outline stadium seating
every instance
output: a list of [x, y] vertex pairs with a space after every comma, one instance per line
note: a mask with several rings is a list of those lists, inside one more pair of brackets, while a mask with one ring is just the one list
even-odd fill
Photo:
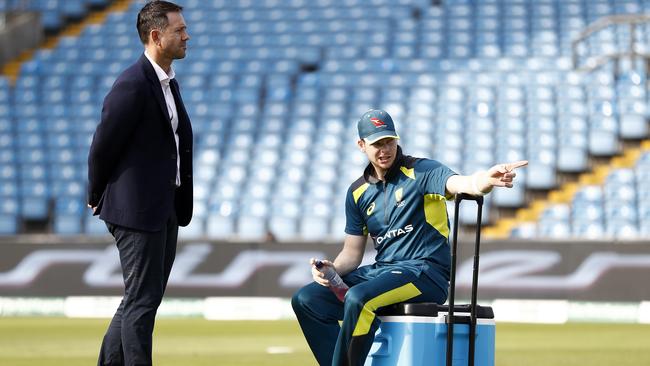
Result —
[[[349, 184], [360, 175], [366, 161], [355, 145], [357, 118], [369, 108], [385, 108], [396, 121], [406, 153], [438, 159], [458, 172], [468, 174], [499, 162], [527, 159], [531, 164], [518, 175], [519, 188], [496, 191], [487, 198], [486, 211], [525, 206], [527, 190], [544, 191], [558, 187], [558, 176], [589, 171], [589, 157], [610, 157], [622, 152], [624, 139], [648, 139], [647, 74], [641, 63], [621, 63], [616, 74], [609, 65], [588, 74], [572, 70], [571, 40], [587, 25], [605, 15], [649, 12], [650, 0], [448, 0], [437, 6], [428, 0], [217, 0], [213, 1], [181, 0], [191, 36], [188, 58], [174, 63], [195, 133], [195, 212], [191, 227], [181, 229], [181, 237], [232, 240], [266, 240], [270, 231], [277, 240], [340, 241], [344, 223], [344, 195]], [[84, 208], [85, 159], [103, 99], [116, 75], [143, 51], [132, 25], [143, 1], [134, 1], [127, 11], [111, 13], [104, 24], [87, 26], [79, 36], [63, 36], [54, 49], [40, 50], [23, 67], [14, 87], [0, 78], [0, 150], [3, 205], [0, 210], [0, 234], [17, 232], [21, 221], [51, 218], [54, 233], [106, 234]], [[547, 208], [538, 222], [512, 235], [551, 237], [648, 237], [650, 215], [647, 153], [633, 170], [612, 173], [605, 186], [584, 187], [569, 204]], [[47, 16], [56, 10], [57, 17], [78, 16], [97, 0], [55, 1], [31, 1]], [[627, 47], [624, 27], [610, 27], [585, 44], [590, 52]], [[458, 218], [462, 224], [473, 224], [476, 215], [467, 208]], [[650, 26], [640, 27], [639, 43], [650, 40]]]
[[18, 11], [25, 10], [37, 12], [41, 14], [41, 22], [43, 27], [46, 32], [53, 33], [60, 31], [68, 21], [74, 21], [82, 19], [93, 9], [103, 8], [113, 1], [111, 0], [17, 0], [5, 0], [0, 3], [0, 12], [7, 11]]

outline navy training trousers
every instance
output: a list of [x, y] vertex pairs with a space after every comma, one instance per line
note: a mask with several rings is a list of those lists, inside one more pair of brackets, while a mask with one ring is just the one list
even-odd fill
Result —
[[342, 278], [350, 287], [342, 304], [329, 289], [314, 282], [305, 286], [295, 293], [292, 299], [292, 305], [306, 339], [316, 359], [321, 366], [359, 366], [363, 365], [371, 347], [380, 322], [375, 315], [376, 309], [389, 305], [402, 302], [435, 302], [441, 304], [446, 300], [448, 289], [439, 287], [434, 281], [424, 274], [417, 275], [396, 265], [382, 265], [375, 264], [360, 267]]

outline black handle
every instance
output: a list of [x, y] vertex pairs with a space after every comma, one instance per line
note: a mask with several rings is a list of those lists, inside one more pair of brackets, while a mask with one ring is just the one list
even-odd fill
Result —
[[455, 195], [455, 201], [457, 205], [463, 200], [471, 200], [476, 201], [479, 206], [482, 206], [484, 201], [484, 197], [480, 195], [476, 196], [465, 193], [460, 193]]
[[476, 201], [478, 207], [477, 212], [477, 221], [474, 258], [470, 312], [468, 363], [469, 366], [473, 366], [474, 364], [476, 321], [476, 314], [477, 292], [480, 243], [480, 236], [482, 216], [482, 210], [484, 201], [483, 196], [476, 196], [464, 193], [460, 193], [455, 196], [455, 210], [453, 230], [453, 235], [451, 255], [450, 284], [449, 305], [449, 309], [447, 317], [448, 328], [447, 333], [447, 345], [446, 366], [452, 366], [453, 352], [454, 305], [455, 297], [455, 284], [458, 230], [460, 202], [463, 200], [471, 200]]

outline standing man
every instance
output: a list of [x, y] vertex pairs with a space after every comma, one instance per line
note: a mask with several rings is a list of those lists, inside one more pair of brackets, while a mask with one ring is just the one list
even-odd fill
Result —
[[[376, 309], [392, 304], [402, 302], [429, 302], [444, 303], [447, 297], [450, 267], [449, 228], [445, 199], [459, 193], [483, 195], [491, 191], [493, 187], [512, 187], [516, 168], [526, 165], [526, 161], [497, 165], [486, 171], [480, 171], [470, 176], [460, 176], [437, 161], [404, 155], [396, 142], [399, 138], [390, 115], [382, 110], [369, 110], [358, 120], [359, 148], [370, 160], [362, 176], [349, 187], [346, 200], [346, 236], [342, 250], [333, 262], [325, 260], [323, 265], [332, 267], [350, 287], [343, 303], [328, 289], [329, 283], [323, 276], [324, 268], [318, 269], [311, 259], [314, 282], [300, 289], [292, 298], [292, 306], [312, 352], [320, 365], [349, 366], [363, 365], [374, 339], [380, 321], [375, 316]], [[360, 267], [368, 234], [372, 239], [377, 252], [374, 264]]]
[[143, 7], [137, 16], [137, 30], [145, 49], [144, 54], [118, 77], [104, 101], [101, 119], [93, 138], [88, 159], [89, 206], [106, 224], [118, 247], [125, 287], [125, 293], [104, 337], [99, 356], [98, 365], [152, 365], [152, 335], [156, 313], [162, 299], [176, 253], [178, 227], [188, 225], [192, 215], [192, 131], [189, 118], [182, 101], [172, 65], [173, 60], [184, 58], [189, 37], [180, 6], [166, 1], [151, 1]]

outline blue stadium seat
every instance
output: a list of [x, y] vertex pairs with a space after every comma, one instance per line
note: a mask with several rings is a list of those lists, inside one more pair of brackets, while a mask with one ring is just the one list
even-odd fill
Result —
[[567, 220], [541, 219], [538, 224], [537, 232], [537, 236], [542, 238], [565, 239], [572, 236], [572, 231], [571, 222]]
[[81, 215], [65, 214], [56, 214], [54, 217], [53, 232], [60, 235], [69, 235], [78, 234], [82, 232], [82, 226]]
[[620, 149], [620, 143], [617, 134], [613, 132], [601, 130], [591, 130], [589, 133], [589, 150], [592, 155], [597, 156], [612, 156], [618, 153]]
[[[461, 204], [459, 214], [458, 220], [461, 225], [475, 225], [477, 222], [477, 213], [476, 206], [471, 202], [466, 202], [465, 204]], [[485, 224], [489, 223], [490, 219], [488, 214], [491, 204], [487, 199], [484, 203], [483, 208], [482, 222], [485, 226]], [[450, 212], [449, 208], [447, 212]]]
[[[429, 1], [375, 1], [371, 7], [359, 0], [338, 3], [291, 0], [279, 8], [276, 2], [187, 1], [184, 15], [192, 22], [191, 58], [174, 63], [195, 131], [197, 215], [206, 221], [191, 229], [193, 238], [202, 235], [233, 239], [249, 217], [252, 227], [278, 226], [279, 240], [300, 234], [301, 223], [274, 218], [269, 208], [254, 212], [242, 192], [261, 200], [272, 189], [286, 197], [290, 204], [280, 210], [293, 220], [297, 213], [327, 222], [318, 238], [341, 238], [342, 229], [332, 208], [319, 211], [298, 205], [309, 197], [335, 202], [367, 162], [352, 142], [356, 139], [355, 120], [369, 108], [387, 108], [397, 122], [406, 153], [437, 158], [463, 174], [502, 161], [529, 159], [530, 164], [519, 177], [520, 185], [512, 190], [496, 190], [490, 197], [492, 207], [519, 207], [525, 204], [524, 189], [547, 190], [556, 187], [556, 174], [588, 171], [589, 157], [613, 156], [621, 152], [621, 140], [648, 138], [646, 69], [622, 60], [617, 77], [611, 64], [591, 74], [578, 74], [571, 71], [571, 41], [585, 25], [605, 15], [640, 12], [649, 8], [639, 2], [467, 0], [448, 1], [438, 7]], [[47, 185], [45, 197], [80, 190], [68, 182], [85, 180], [85, 158], [101, 109], [101, 103], [118, 73], [142, 53], [138, 38], [129, 34], [138, 10], [134, 5], [125, 12], [108, 13], [105, 24], [87, 25], [79, 36], [64, 35], [54, 49], [37, 51], [32, 61], [23, 64], [15, 88], [0, 77], [0, 176], [20, 186], [16, 190], [24, 194]], [[645, 180], [622, 186], [616, 193], [606, 185], [601, 203], [604, 234], [619, 238], [642, 234], [646, 203], [637, 206], [636, 231], [623, 224], [614, 230], [610, 199], [643, 201], [648, 195]], [[41, 10], [46, 28], [60, 28], [64, 20], [107, 5], [107, 0], [43, 0], [29, 3]], [[596, 234], [591, 222], [575, 221], [570, 218], [542, 218], [536, 230], [527, 224], [515, 235], [555, 237]], [[594, 36], [584, 47], [589, 52], [614, 50], [627, 42], [628, 31], [611, 27]], [[79, 232], [94, 232], [93, 220], [83, 217]], [[322, 163], [326, 168], [312, 171], [313, 162]], [[74, 231], [72, 225], [59, 224], [60, 230]], [[246, 182], [251, 179], [264, 184], [265, 189]], [[576, 201], [588, 213], [590, 205]], [[322, 189], [305, 189], [317, 182]], [[103, 225], [96, 225], [97, 232], [106, 233]], [[648, 40], [645, 28], [638, 38]]]
[[566, 172], [577, 173], [586, 171], [588, 167], [588, 156], [586, 148], [568, 145], [561, 145], [558, 149], [557, 169], [562, 172]]
[[264, 240], [268, 234], [268, 230], [266, 220], [263, 216], [253, 215], [240, 215], [237, 220], [237, 225], [236, 232], [237, 238], [241, 240], [260, 241]]
[[276, 216], [274, 215], [270, 217], [268, 227], [269, 225], [269, 231], [278, 242], [294, 242], [298, 241], [298, 226], [297, 219], [292, 217]]
[[321, 241], [329, 235], [330, 229], [330, 223], [328, 217], [318, 216], [312, 216], [308, 215], [300, 217], [300, 230], [299, 234], [302, 241]]
[[92, 216], [92, 212], [89, 208], [83, 217], [83, 229], [82, 233], [92, 236], [106, 236], [110, 235], [104, 221], [103, 221], [97, 216]]
[[493, 204], [499, 207], [509, 207], [516, 208], [524, 206], [525, 202], [525, 190], [523, 184], [524, 180], [519, 177], [517, 179], [519, 185], [516, 186], [510, 189], [495, 189], [492, 195], [492, 200]]
[[204, 218], [199, 216], [200, 217], [193, 217], [189, 225], [183, 227], [179, 227], [178, 236], [179, 240], [194, 240], [202, 238], [205, 236], [206, 229], [205, 228], [206, 222]]
[[46, 220], [49, 214], [48, 209], [48, 202], [47, 197], [39, 196], [26, 195], [21, 197], [20, 203], [20, 207], [21, 217], [28, 220]]
[[[2, 202], [0, 204], [0, 214], [10, 216], [15, 216], [20, 213], [20, 209], [19, 204], [17, 197], [16, 192], [11, 191], [7, 193], [4, 187], [1, 193]], [[3, 185], [8, 183], [4, 181], [0, 181]]]
[[625, 113], [620, 115], [620, 137], [626, 139], [638, 139], [647, 138], [650, 134], [650, 130], [646, 112], [640, 112], [638, 113]]
[[548, 164], [531, 162], [526, 169], [527, 180], [526, 181], [526, 186], [531, 189], [548, 190], [556, 187], [556, 172], [553, 166]]
[[19, 233], [18, 216], [11, 214], [4, 214], [0, 213], [0, 235], [11, 235]]
[[219, 239], [232, 240], [236, 232], [235, 229], [235, 218], [231, 215], [222, 215], [218, 213], [209, 213], [206, 220], [206, 224], [205, 233], [208, 238], [215, 239]]

